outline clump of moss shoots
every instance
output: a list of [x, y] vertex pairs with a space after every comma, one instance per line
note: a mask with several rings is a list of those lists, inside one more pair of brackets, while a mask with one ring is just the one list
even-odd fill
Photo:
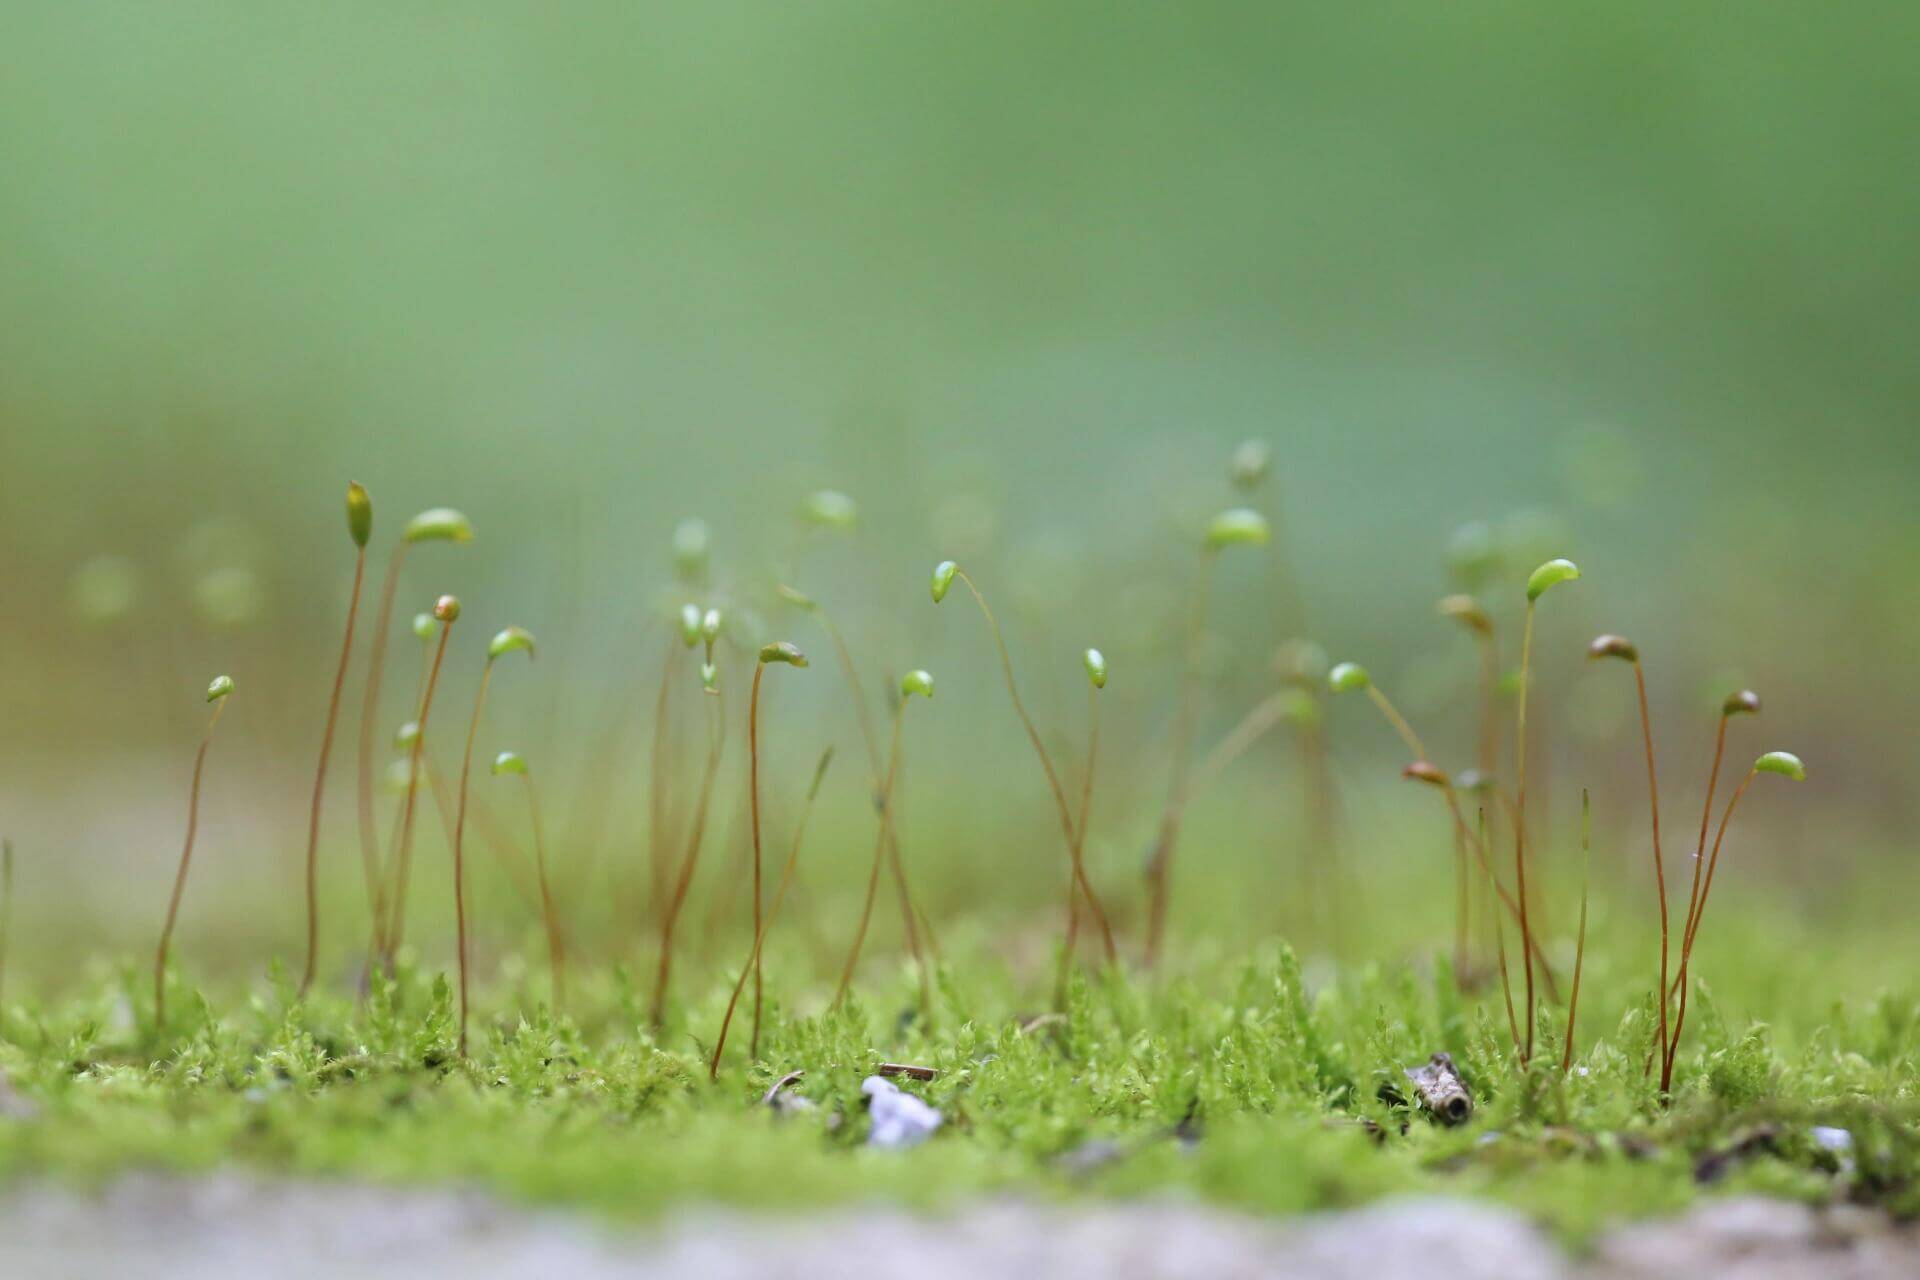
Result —
[[[1580, 571], [1556, 558], [1505, 593], [1522, 626], [1511, 754], [1488, 728], [1495, 618], [1477, 605], [1453, 604], [1483, 648], [1467, 732], [1415, 731], [1361, 668], [1286, 649], [1281, 688], [1191, 770], [1207, 580], [1220, 548], [1265, 538], [1261, 517], [1235, 510], [1214, 521], [1167, 686], [1167, 741], [1122, 721], [1129, 758], [1100, 789], [1103, 827], [1173, 758], [1171, 819], [1136, 805], [1132, 873], [1089, 838], [1107, 657], [1086, 650], [1087, 720], [1046, 725], [1050, 704], [1022, 698], [990, 613], [1001, 671], [1058, 810], [1058, 838], [1029, 785], [1006, 789], [965, 777], [928, 711], [915, 710], [915, 752], [902, 748], [909, 705], [935, 693], [926, 670], [890, 677], [887, 747], [833, 808], [831, 724], [794, 713], [763, 739], [761, 684], [767, 665], [806, 666], [794, 644], [749, 642], [755, 612], [708, 562], [706, 527], [683, 524], [674, 541], [682, 579], [728, 604], [688, 607], [667, 634], [662, 692], [652, 697], [652, 642], [639, 698], [663, 715], [669, 689], [701, 704], [704, 738], [694, 745], [662, 732], [624, 783], [652, 825], [598, 867], [543, 832], [539, 808], [566, 777], [546, 771], [538, 800], [523, 756], [502, 750], [492, 772], [523, 778], [534, 864], [465, 858], [482, 800], [469, 783], [493, 661], [534, 643], [519, 627], [498, 633], [479, 676], [448, 833], [454, 891], [420, 894], [412, 945], [402, 930], [430, 711], [459, 602], [447, 595], [418, 633], [429, 658], [403, 734], [398, 827], [367, 881], [372, 909], [349, 947], [368, 962], [353, 975], [314, 966], [314, 869], [351, 865], [315, 856], [318, 802], [289, 841], [288, 899], [275, 912], [307, 926], [270, 965], [212, 961], [205, 917], [179, 910], [201, 811], [206, 746], [232, 680], [216, 680], [188, 794], [187, 830], [151, 971], [137, 955], [38, 965], [16, 937], [0, 949], [0, 1176], [99, 1180], [139, 1167], [477, 1185], [508, 1197], [642, 1217], [691, 1200], [788, 1209], [879, 1197], [927, 1205], [980, 1195], [1135, 1196], [1177, 1191], [1257, 1212], [1334, 1208], [1402, 1192], [1470, 1195], [1519, 1206], [1571, 1238], [1728, 1189], [1920, 1213], [1920, 976], [1897, 964], [1909, 925], [1887, 885], [1863, 885], [1841, 911], [1772, 911], [1744, 894], [1743, 830], [1798, 798], [1761, 774], [1802, 782], [1811, 771], [1786, 750], [1760, 754], [1714, 815], [1727, 719], [1759, 710], [1745, 691], [1723, 703], [1692, 869], [1668, 868], [1658, 834], [1652, 718], [1635, 646], [1604, 635], [1589, 652], [1633, 664], [1650, 823], [1638, 823], [1639, 777], [1582, 779], [1578, 833], [1555, 831], [1528, 801], [1528, 697], [1538, 641], [1552, 680], [1575, 651], [1536, 603]], [[1434, 859], [1434, 810], [1380, 818], [1368, 830], [1409, 857], [1352, 847], [1352, 898], [1333, 920], [1276, 928], [1274, 911], [1327, 849], [1325, 753], [1301, 751], [1314, 782], [1280, 847], [1201, 822], [1202, 787], [1282, 718], [1319, 725], [1316, 695], [1366, 690], [1406, 750], [1355, 741], [1342, 794], [1384, 809], [1397, 776], [1437, 789], [1454, 843], [1453, 866]], [[912, 1152], [866, 1153], [862, 1080], [880, 1070], [942, 1111], [939, 1133]], [[745, 836], [741, 861], [700, 874], [711, 810], [736, 757]], [[927, 912], [905, 898], [899, 936], [873, 909], [906, 825]], [[1472, 1106], [1429, 1115], [1406, 1072], [1448, 1054]], [[393, 556], [372, 653], [382, 649], [400, 557], [412, 541], [468, 539], [464, 518], [431, 512], [411, 525]], [[1006, 809], [1005, 849], [982, 848], [947, 819], [984, 803]], [[1180, 911], [1170, 910], [1166, 864], [1191, 806]], [[1493, 846], [1487, 820], [1506, 798], [1511, 777], [1510, 859]], [[24, 874], [5, 910], [32, 920], [37, 889]], [[851, 520], [851, 498], [814, 498], [816, 521]], [[1108, 963], [1071, 963], [1083, 927]], [[690, 924], [693, 894], [715, 900], [706, 929]], [[932, 594], [972, 580], [945, 562]], [[922, 947], [915, 930], [938, 922], [947, 945]], [[697, 695], [681, 653], [701, 648]], [[726, 695], [758, 652], [744, 698]], [[825, 621], [856, 697], [845, 642]]]

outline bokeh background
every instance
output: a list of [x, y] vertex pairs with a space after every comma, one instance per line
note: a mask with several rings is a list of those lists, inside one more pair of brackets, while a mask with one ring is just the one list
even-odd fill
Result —
[[[935, 669], [942, 695], [913, 721], [901, 819], [943, 913], [1012, 925], [1052, 910], [1060, 869], [1046, 800], [970, 605], [925, 599], [933, 561], [959, 557], [1000, 605], [1030, 697], [1071, 773], [1083, 743], [1082, 646], [1109, 652], [1108, 760], [1091, 853], [1115, 897], [1132, 895], [1160, 801], [1196, 532], [1219, 507], [1247, 499], [1282, 522], [1275, 553], [1223, 560], [1204, 660], [1203, 746], [1273, 686], [1271, 650], [1295, 634], [1367, 663], [1458, 768], [1473, 743], [1473, 648], [1432, 614], [1457, 529], [1481, 521], [1505, 560], [1485, 595], [1508, 628], [1530, 563], [1563, 553], [1587, 573], [1542, 618], [1539, 707], [1549, 840], [1567, 843], [1581, 783], [1596, 788], [1602, 872], [1644, 895], [1645, 819], [1629, 678], [1579, 661], [1596, 629], [1628, 632], [1647, 654], [1674, 830], [1692, 830], [1717, 702], [1739, 680], [1769, 703], [1732, 750], [1798, 749], [1815, 781], [1756, 801], [1731, 900], [1790, 912], [1870, 910], [1910, 884], [1920, 608], [1915, 599], [1920, 186], [1911, 6], [1178, 5], [619, 4], [270, 7], [189, 2], [14, 6], [0, 53], [0, 824], [19, 847], [22, 930], [69, 951], [146, 944], [170, 879], [205, 681], [224, 670], [240, 682], [208, 779], [207, 824], [181, 945], [255, 959], [296, 934], [304, 800], [351, 568], [340, 493], [353, 476], [376, 498], [376, 567], [407, 514], [452, 503], [479, 526], [475, 545], [417, 552], [400, 598], [403, 618], [445, 589], [467, 600], [445, 716], [462, 723], [485, 634], [516, 620], [542, 637], [536, 666], [503, 673], [481, 750], [517, 746], [539, 763], [579, 898], [614, 939], [633, 900], [598, 888], [642, 856], [649, 709], [670, 613], [687, 597], [728, 602], [740, 628], [826, 648], [769, 590], [789, 576], [836, 611], [874, 691], [909, 665]], [[1180, 873], [1186, 924], [1233, 907], [1230, 941], [1285, 923], [1301, 825], [1296, 756], [1277, 734], [1196, 805]], [[1362, 877], [1418, 880], [1450, 856], [1428, 797], [1398, 786], [1399, 747], [1364, 704], [1329, 706], [1346, 856]], [[779, 681], [768, 707], [776, 826], [825, 742], [845, 760], [825, 803], [821, 882], [862, 861], [871, 829], [846, 691], [828, 663]], [[354, 921], [352, 690], [326, 819], [332, 916]], [[854, 496], [862, 517], [852, 536], [801, 535], [794, 513], [821, 486]], [[711, 585], [676, 583], [669, 536], [689, 516], [712, 530]], [[1247, 437], [1271, 445], [1273, 475], [1250, 499], [1228, 486], [1227, 457]], [[715, 884], [738, 846], [736, 758], [716, 813]], [[411, 685], [414, 648], [396, 635], [391, 690]]]

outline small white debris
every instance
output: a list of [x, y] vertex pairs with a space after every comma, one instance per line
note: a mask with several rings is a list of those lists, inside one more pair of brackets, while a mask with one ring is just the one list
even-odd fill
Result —
[[1824, 1126], [1812, 1126], [1811, 1135], [1815, 1143], [1823, 1150], [1834, 1153], [1850, 1152], [1854, 1144], [1853, 1134], [1843, 1128]]
[[903, 1092], [889, 1080], [880, 1076], [869, 1076], [862, 1083], [861, 1090], [868, 1100], [871, 1122], [867, 1146], [885, 1149], [902, 1149], [914, 1146], [931, 1136], [944, 1120], [940, 1111], [916, 1096]]

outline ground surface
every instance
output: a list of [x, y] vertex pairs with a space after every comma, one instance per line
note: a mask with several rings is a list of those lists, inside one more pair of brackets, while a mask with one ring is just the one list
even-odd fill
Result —
[[1358, 1278], [1445, 1277], [1449, 1280], [1612, 1280], [1706, 1274], [1755, 1280], [1875, 1280], [1920, 1274], [1920, 1232], [1893, 1228], [1878, 1214], [1743, 1198], [1709, 1202], [1682, 1216], [1600, 1236], [1590, 1256], [1570, 1257], [1518, 1213], [1445, 1199], [1392, 1200], [1357, 1211], [1267, 1220], [1168, 1200], [1088, 1208], [995, 1200], [934, 1217], [885, 1208], [844, 1209], [807, 1217], [758, 1218], [715, 1211], [688, 1212], [644, 1232], [618, 1232], [577, 1216], [521, 1211], [477, 1194], [263, 1181], [228, 1175], [199, 1180], [130, 1175], [93, 1194], [47, 1185], [17, 1187], [0, 1199], [0, 1272], [53, 1278], [123, 1274], [135, 1263], [145, 1280], [246, 1274], [374, 1280], [440, 1274], [475, 1280], [521, 1276], [565, 1276], [586, 1280], [644, 1276], [771, 1280], [789, 1276], [900, 1275], [922, 1280], [1019, 1274], [1124, 1278], [1308, 1275]]

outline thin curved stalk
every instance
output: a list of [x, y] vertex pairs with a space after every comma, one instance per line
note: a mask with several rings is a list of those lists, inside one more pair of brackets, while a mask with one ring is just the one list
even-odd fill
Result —
[[1583, 870], [1575, 967], [1573, 972], [1561, 1069], [1564, 1076], [1571, 1069], [1579, 992], [1584, 960], [1590, 877], [1591, 816], [1589, 792], [1582, 788], [1582, 819], [1581, 834], [1583, 861]]
[[1198, 653], [1203, 635], [1208, 589], [1214, 556], [1210, 550], [1202, 550], [1190, 611], [1173, 734], [1172, 767], [1168, 794], [1154, 851], [1148, 863], [1149, 915], [1145, 960], [1148, 970], [1156, 969], [1163, 944], [1170, 888], [1170, 866], [1179, 838], [1181, 823], [1190, 791], [1191, 743], [1194, 727]]
[[[1088, 746], [1076, 825], [1076, 841], [1082, 858], [1089, 824], [1091, 800], [1097, 767], [1100, 737], [1099, 690], [1090, 684], [1088, 694]], [[1070, 876], [1068, 886], [1068, 916], [1066, 938], [1056, 982], [1056, 1007], [1064, 1009], [1067, 983], [1076, 951], [1080, 926], [1079, 900], [1075, 883]]]
[[704, 840], [713, 789], [725, 743], [725, 723], [721, 693], [710, 694], [713, 709], [709, 719], [709, 746], [706, 764], [687, 839], [685, 852], [662, 918], [659, 957], [649, 1019], [657, 1030], [664, 1024], [665, 1004], [671, 973], [675, 928], [690, 888]]
[[1070, 860], [1072, 878], [1078, 883], [1101, 934], [1108, 965], [1117, 964], [1117, 952], [1106, 912], [1086, 875], [1075, 833], [1075, 824], [1058, 774], [1036, 726], [1018, 693], [1009, 654], [1000, 626], [975, 583], [963, 569], [956, 569], [955, 576], [966, 585], [986, 620], [995, 641], [1011, 700], [1038, 757], [1055, 801]]
[[[1664, 1096], [1670, 1092], [1672, 1076], [1676, 1065], [1679, 1040], [1688, 1007], [1690, 960], [1694, 936], [1684, 937], [1679, 968], [1679, 1003], [1672, 1033], [1663, 1062], [1660, 1092]], [[1709, 895], [1721, 847], [1733, 813], [1758, 771], [1749, 770], [1729, 801], [1716, 833], [1695, 916], [1695, 936]]]
[[710, 1060], [710, 1079], [716, 1081], [730, 1026], [749, 973], [758, 967], [764, 942], [795, 878], [798, 858], [810, 816], [833, 753], [831, 746], [822, 755], [800, 811], [782, 874], [756, 933], [749, 956], [731, 993]]
[[[1507, 914], [1519, 921], [1522, 911], [1515, 898], [1499, 880], [1492, 866], [1484, 820], [1485, 810], [1483, 806], [1479, 811], [1482, 817], [1479, 833], [1467, 841], [1497, 898], [1498, 905], [1505, 907]], [[1538, 937], [1530, 937], [1529, 942], [1531, 955], [1541, 974], [1542, 982], [1549, 999], [1557, 999], [1557, 986]], [[1456, 835], [1466, 839], [1468, 829], [1458, 804], [1458, 793], [1449, 783], [1441, 788], [1454, 824]]]
[[373, 918], [376, 950], [385, 955], [387, 904], [383, 901], [384, 881], [378, 831], [375, 824], [373, 779], [374, 757], [374, 736], [385, 664], [385, 650], [400, 572], [409, 544], [404, 539], [396, 544], [389, 561], [376, 612], [359, 731], [357, 770], [358, 825], [363, 865], [369, 892], [369, 908]]
[[[1513, 1003], [1507, 953], [1504, 943], [1504, 928], [1498, 911], [1488, 912], [1493, 924], [1502, 994], [1512, 1042], [1517, 1056], [1521, 1053], [1522, 1041]], [[1495, 891], [1504, 892], [1494, 876], [1490, 862], [1483, 856], [1487, 837], [1487, 819], [1485, 807], [1481, 807], [1478, 812], [1479, 847], [1483, 850], [1481, 865]]]
[[763, 979], [758, 942], [763, 930], [762, 889], [762, 851], [759, 794], [758, 741], [758, 704], [765, 663], [760, 661], [755, 668], [750, 690], [748, 723], [749, 769], [749, 798], [752, 858], [753, 933], [755, 941], [752, 960], [754, 1001], [749, 1057], [757, 1059], [763, 1003]]
[[[1719, 717], [1711, 770], [1694, 860], [1694, 867], [1686, 920], [1682, 932], [1683, 950], [1690, 944], [1694, 932], [1702, 881], [1702, 869], [1705, 861], [1707, 835], [1711, 818], [1711, 811], [1723, 758], [1728, 717], [1724, 714]], [[1676, 993], [1669, 991], [1669, 999]]]
[[[875, 726], [850, 651], [843, 634], [822, 606], [816, 604], [811, 611], [830, 640], [850, 696], [868, 761], [869, 792], [877, 811], [879, 805], [884, 763]], [[928, 963], [922, 954], [922, 931], [906, 875], [897, 829], [889, 837], [888, 854], [889, 868], [902, 916], [902, 926], [909, 953], [917, 967]], [[935, 965], [939, 962], [937, 942], [929, 926], [925, 931], [925, 946]]]
[[1667, 992], [1669, 975], [1669, 912], [1665, 885], [1657, 789], [1657, 778], [1644, 673], [1640, 660], [1636, 656], [1633, 663], [1649, 781], [1653, 850], [1661, 929], [1661, 952], [1658, 991], [1659, 1046], [1664, 1060], [1670, 1044]]
[[668, 750], [670, 694], [682, 647], [677, 637], [670, 637], [662, 664], [661, 679], [655, 701], [649, 765], [649, 877], [651, 891], [646, 912], [658, 922], [662, 917], [671, 882], [668, 864], [666, 820], [667, 799], [672, 758]]
[[564, 1010], [566, 1004], [565, 955], [564, 938], [550, 886], [543, 830], [535, 785], [530, 771], [524, 774], [530, 823], [534, 846], [540, 904], [548, 945], [553, 1004], [556, 1012]]
[[156, 953], [154, 971], [156, 1034], [163, 1034], [165, 1026], [165, 967], [188, 872], [197, 832], [199, 799], [206, 757], [226, 701], [222, 698], [215, 702], [205, 732], [197, 750], [190, 788], [187, 827], [182, 853]]
[[850, 988], [870, 924], [889, 836], [893, 821], [893, 784], [897, 775], [906, 698], [902, 697], [896, 707], [894, 714], [887, 770], [882, 787], [880, 827], [859, 923], [842, 972], [833, 1002], [834, 1009], [841, 1006]]
[[410, 748], [407, 787], [403, 804], [399, 846], [395, 852], [394, 886], [391, 898], [391, 918], [386, 928], [384, 964], [390, 978], [394, 973], [397, 955], [403, 940], [422, 754], [425, 746], [428, 718], [453, 623], [443, 621], [421, 700], [416, 732]]
[[458, 1054], [464, 1058], [467, 1053], [469, 1010], [469, 967], [464, 888], [464, 836], [473, 749], [484, 710], [495, 660], [490, 655], [483, 668], [463, 752], [456, 805], [453, 846], [453, 866], [459, 996]]
[[1526, 721], [1535, 602], [1529, 598], [1524, 622], [1520, 689], [1517, 700], [1515, 813], [1515, 862], [1525, 978], [1525, 1036], [1522, 1064], [1530, 1062], [1533, 1049], [1536, 1016], [1533, 965], [1533, 943], [1528, 912], [1528, 898], [1525, 875], [1526, 865]]
[[365, 547], [356, 547], [355, 568], [342, 647], [331, 692], [310, 807], [309, 835], [305, 863], [307, 906], [307, 952], [297, 999], [305, 1000], [316, 974], [319, 927], [317, 853], [325, 781], [347, 672], [350, 660], [363, 582], [366, 556]]
[[1425, 760], [1430, 759], [1423, 744], [1410, 725], [1384, 693], [1376, 684], [1368, 683], [1366, 691], [1370, 699], [1390, 724], [1412, 754], [1413, 760]]

